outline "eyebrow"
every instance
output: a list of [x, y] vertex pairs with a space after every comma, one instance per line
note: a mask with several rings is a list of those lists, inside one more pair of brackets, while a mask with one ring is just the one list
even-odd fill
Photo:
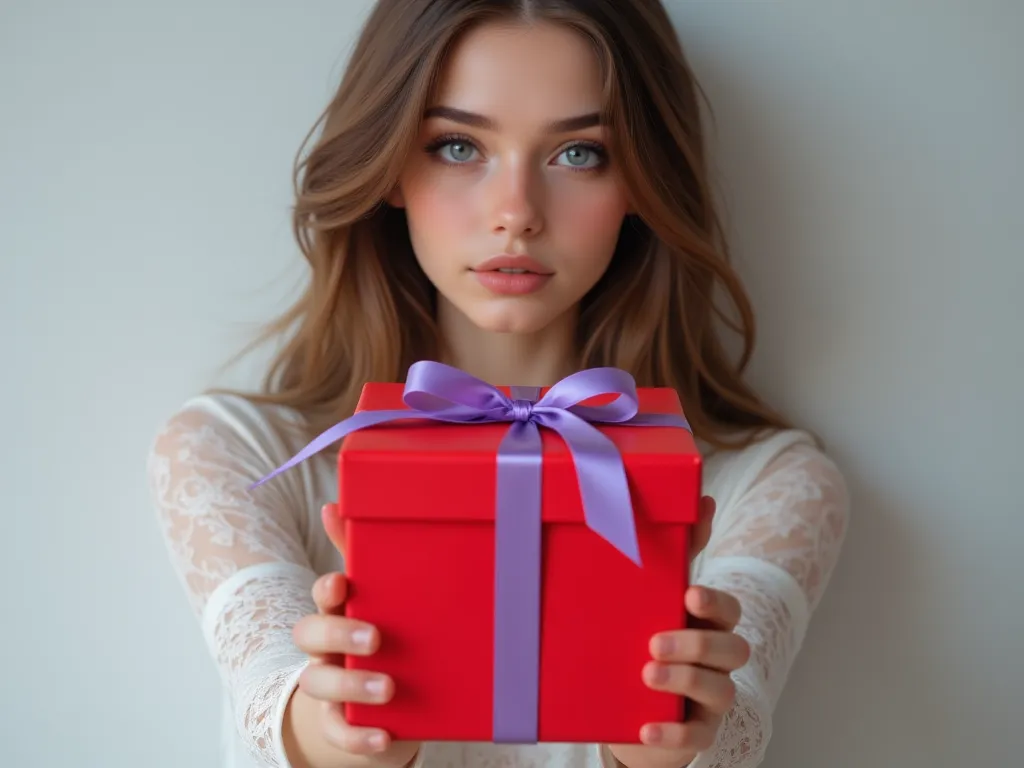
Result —
[[[451, 121], [486, 130], [493, 130], [497, 129], [497, 123], [492, 119], [483, 115], [447, 106], [436, 106], [426, 109], [425, 118], [440, 117]], [[565, 133], [601, 125], [602, 121], [600, 114], [595, 112], [550, 122], [546, 127], [549, 133]]]

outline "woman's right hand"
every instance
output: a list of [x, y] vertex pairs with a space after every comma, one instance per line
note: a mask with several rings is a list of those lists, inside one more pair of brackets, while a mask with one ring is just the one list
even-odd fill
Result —
[[[377, 649], [381, 640], [376, 627], [344, 616], [342, 611], [347, 592], [347, 580], [343, 573], [324, 574], [314, 583], [313, 596], [319, 613], [304, 617], [294, 626], [293, 637], [298, 647], [310, 657], [310, 663], [299, 678], [299, 688], [306, 696], [321, 703], [323, 734], [326, 740], [339, 749], [357, 758], [353, 765], [382, 766], [407, 766], [415, 757], [420, 745], [414, 742], [393, 742], [387, 732], [381, 729], [350, 726], [344, 719], [343, 703], [385, 704], [394, 694], [394, 682], [388, 675], [344, 668], [341, 664], [345, 655], [371, 656]], [[333, 505], [326, 505], [321, 513], [328, 535], [339, 551], [344, 551], [341, 528]]]

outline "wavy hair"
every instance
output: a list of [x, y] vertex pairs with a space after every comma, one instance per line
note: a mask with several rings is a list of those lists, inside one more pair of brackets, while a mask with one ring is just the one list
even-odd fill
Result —
[[[293, 306], [265, 328], [253, 345], [284, 335], [286, 339], [253, 400], [297, 409], [314, 433], [351, 414], [365, 381], [402, 382], [409, 366], [419, 359], [439, 359], [444, 347], [435, 322], [436, 292], [415, 260], [404, 212], [385, 203], [419, 134], [421, 120], [448, 51], [469, 27], [490, 21], [552, 22], [569, 26], [595, 44], [604, 76], [604, 117], [611, 127], [611, 154], [620, 168], [634, 214], [628, 215], [608, 271], [581, 302], [577, 349], [583, 367], [614, 366], [630, 371], [640, 386], [667, 386], [677, 389], [696, 436], [716, 448], [742, 447], [767, 430], [786, 428], [788, 424], [744, 382], [743, 373], [754, 347], [755, 325], [751, 302], [732, 266], [709, 179], [700, 108], [704, 99], [664, 8], [658, 0], [379, 0], [364, 27], [338, 90], [305, 139], [296, 159], [293, 230], [310, 270], [307, 287]], [[742, 341], [738, 359], [729, 358], [721, 332], [731, 331]], [[721, 308], [714, 294], [726, 297], [729, 307]]]

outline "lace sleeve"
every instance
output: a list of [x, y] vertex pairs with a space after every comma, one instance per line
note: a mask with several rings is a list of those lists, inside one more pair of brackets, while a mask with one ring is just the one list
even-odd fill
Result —
[[797, 445], [777, 455], [722, 520], [718, 518], [696, 574], [696, 582], [734, 594], [741, 603], [743, 616], [736, 631], [750, 643], [752, 651], [749, 663], [733, 675], [737, 690], [736, 702], [719, 729], [716, 745], [694, 761], [691, 768], [752, 768], [762, 762], [771, 734], [771, 716], [801, 644], [811, 616], [821, 598], [839, 556], [847, 527], [848, 499], [845, 481], [834, 464], [822, 453], [809, 445]]
[[299, 618], [316, 610], [310, 594], [315, 577], [303, 545], [299, 520], [301, 497], [288, 482], [270, 483], [251, 493], [247, 486], [273, 468], [265, 450], [220, 419], [201, 409], [185, 409], [173, 417], [156, 436], [149, 458], [148, 477], [161, 529], [172, 563], [184, 587], [230, 698], [236, 728], [258, 765], [287, 766], [279, 733], [283, 710], [307, 659], [294, 645], [290, 631]]

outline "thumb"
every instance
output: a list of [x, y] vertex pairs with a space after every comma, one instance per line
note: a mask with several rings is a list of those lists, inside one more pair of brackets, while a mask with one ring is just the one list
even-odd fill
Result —
[[700, 501], [697, 521], [691, 531], [690, 548], [690, 556], [691, 562], [706, 546], [710, 537], [716, 506], [714, 499], [708, 496], [703, 496]]
[[337, 504], [329, 503], [323, 506], [321, 510], [321, 515], [322, 523], [329, 539], [337, 550], [344, 556], [345, 554], [345, 543], [344, 524], [338, 513]]

